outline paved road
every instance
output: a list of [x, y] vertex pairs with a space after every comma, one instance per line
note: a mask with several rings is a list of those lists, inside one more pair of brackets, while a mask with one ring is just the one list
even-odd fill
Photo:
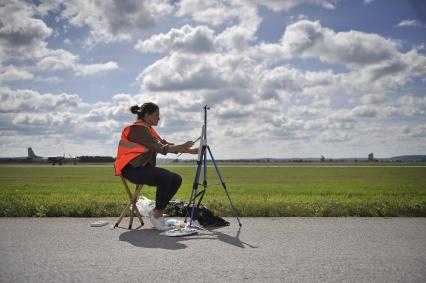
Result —
[[[129, 231], [123, 228], [110, 230], [109, 225], [96, 229], [88, 225], [98, 219], [82, 218], [0, 218], [0, 282], [135, 282], [237, 282], [241, 281], [260, 282], [426, 282], [426, 218], [242, 218], [243, 226], [239, 232], [234, 219], [229, 219], [231, 226], [200, 233], [191, 237], [174, 238], [161, 236], [147, 224], [142, 229]], [[104, 218], [112, 223], [114, 219]]]

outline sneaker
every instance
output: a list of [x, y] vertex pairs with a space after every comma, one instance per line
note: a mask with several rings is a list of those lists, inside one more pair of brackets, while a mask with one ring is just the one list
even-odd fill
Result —
[[153, 215], [153, 213], [151, 213], [149, 218], [151, 223], [154, 228], [161, 231], [165, 231], [170, 229], [170, 228], [165, 222], [164, 218], [162, 217], [158, 218], [154, 218]]

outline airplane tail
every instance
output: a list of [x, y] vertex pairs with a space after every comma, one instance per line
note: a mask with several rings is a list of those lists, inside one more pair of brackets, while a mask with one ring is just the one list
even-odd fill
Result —
[[29, 158], [33, 158], [37, 157], [31, 147], [29, 147], [28, 150], [28, 156]]

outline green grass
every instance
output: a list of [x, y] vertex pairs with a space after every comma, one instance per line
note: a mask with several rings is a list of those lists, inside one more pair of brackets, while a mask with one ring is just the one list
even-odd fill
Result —
[[[426, 216], [426, 167], [410, 167], [380, 166], [364, 167], [360, 166], [350, 167], [287, 166], [283, 167], [236, 167], [219, 165], [232, 200], [240, 216]], [[112, 167], [80, 166], [55, 167], [45, 166], [0, 166], [0, 216], [80, 216], [85, 217], [118, 216], [127, 200], [119, 178], [114, 176]], [[213, 186], [208, 188], [203, 202], [220, 216], [232, 216], [228, 200], [222, 186]], [[183, 177], [182, 187], [174, 197], [188, 201], [195, 173], [195, 165], [182, 167], [164, 166], [170, 170], [179, 174]], [[219, 183], [214, 169], [208, 168], [208, 184]], [[144, 188], [142, 194], [151, 199], [155, 199], [155, 188]]]

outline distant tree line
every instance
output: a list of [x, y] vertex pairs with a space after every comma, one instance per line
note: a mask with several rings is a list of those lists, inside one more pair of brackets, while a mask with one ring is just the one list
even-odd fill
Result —
[[115, 160], [116, 159], [110, 156], [80, 156], [78, 157], [77, 157], [79, 162], [114, 162]]

